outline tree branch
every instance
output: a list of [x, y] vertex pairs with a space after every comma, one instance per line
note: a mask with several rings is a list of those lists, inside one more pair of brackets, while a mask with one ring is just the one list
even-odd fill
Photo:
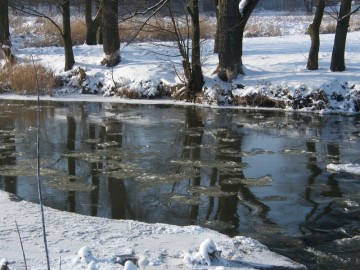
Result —
[[135, 34], [130, 40], [130, 41], [126, 43], [125, 47], [132, 43], [145, 26], [149, 20], [159, 12], [169, 1], [170, 0], [162, 0], [150, 8], [149, 8], [143, 12], [136, 12], [129, 17], [121, 21], [125, 21], [137, 15], [144, 15], [153, 10], [154, 10], [152, 14], [148, 17], [146, 19], [142, 24]]
[[9, 6], [18, 11], [28, 15], [46, 19], [50, 21], [57, 29], [60, 33], [62, 35], [63, 35], [63, 31], [59, 25], [52, 19], [48, 16], [34, 9], [17, 4], [13, 3], [14, 2], [9, 1]]
[[155, 10], [151, 16], [149, 17], [152, 17], [166, 5], [169, 1], [170, 0], [161, 0], [151, 7], [150, 7], [144, 11], [140, 12], [135, 12], [127, 17], [121, 20], [121, 21], [125, 21], [130, 19], [136, 16], [141, 15], [145, 15], [150, 12], [154, 10]]

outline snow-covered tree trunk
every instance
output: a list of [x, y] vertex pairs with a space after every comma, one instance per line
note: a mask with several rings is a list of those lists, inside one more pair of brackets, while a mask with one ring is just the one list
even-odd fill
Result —
[[111, 67], [115, 66], [121, 61], [120, 54], [120, 42], [118, 24], [118, 0], [103, 0], [101, 1], [103, 13], [102, 20], [103, 47], [105, 55], [100, 64]]

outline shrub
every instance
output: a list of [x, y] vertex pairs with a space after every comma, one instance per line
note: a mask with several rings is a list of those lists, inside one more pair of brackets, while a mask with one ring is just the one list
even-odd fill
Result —
[[269, 24], [262, 24], [258, 22], [259, 23], [253, 23], [247, 24], [245, 28], [244, 35], [246, 37], [268, 37], [281, 36], [282, 34], [280, 28], [277, 26], [276, 26]]
[[7, 68], [0, 71], [0, 81], [6, 82], [6, 83], [12, 90], [18, 94], [37, 94], [37, 89], [39, 89], [40, 94], [47, 94], [50, 90], [59, 85], [59, 83], [53, 73], [53, 72], [38, 63], [34, 65], [29, 61], [17, 64]]

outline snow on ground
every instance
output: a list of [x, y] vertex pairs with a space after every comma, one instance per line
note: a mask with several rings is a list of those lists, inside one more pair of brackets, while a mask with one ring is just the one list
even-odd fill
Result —
[[[269, 251], [265, 246], [255, 240], [240, 236], [233, 239], [214, 231], [196, 226], [183, 227], [161, 224], [149, 224], [128, 220], [113, 220], [86, 216], [60, 211], [45, 207], [45, 217], [50, 260], [52, 269], [58, 269], [61, 263], [61, 269], [131, 269], [219, 269], [305, 269], [305, 267], [293, 262], [286, 258]], [[40, 212], [40, 206], [29, 202], [21, 201], [13, 196], [0, 190], [0, 228], [0, 260], [3, 265], [6, 258], [10, 269], [24, 269], [21, 248], [15, 221], [17, 221], [25, 252], [28, 269], [46, 269], [46, 260], [43, 243]], [[140, 266], [137, 267], [129, 261], [124, 268], [118, 263], [125, 263], [128, 257]]]
[[[307, 56], [310, 45], [310, 40], [309, 36], [302, 34], [274, 37], [245, 38], [243, 60], [245, 67], [246, 76], [240, 76], [231, 83], [225, 83], [219, 80], [214, 73], [218, 62], [218, 56], [212, 52], [214, 40], [204, 41], [202, 50], [203, 58], [203, 69], [205, 77], [204, 96], [198, 100], [201, 104], [213, 106], [268, 107], [290, 110], [325, 112], [339, 112], [352, 113], [360, 111], [360, 52], [360, 32], [350, 32], [347, 39], [346, 56], [345, 54], [347, 70], [343, 72], [333, 72], [329, 70], [334, 34], [321, 35], [321, 44], [319, 58], [319, 70], [311, 71], [306, 69]], [[64, 64], [63, 47], [25, 48], [21, 46], [21, 39], [15, 39], [14, 45], [17, 49], [15, 53], [19, 59], [34, 58], [53, 70], [58, 75], [65, 79], [66, 83], [62, 89], [52, 92], [53, 96], [64, 98], [64, 94], [92, 93], [99, 97], [109, 97], [108, 101], [118, 101], [123, 92], [114, 90], [114, 85], [128, 93], [135, 93], [139, 97], [144, 99], [155, 98], [163, 98], [163, 86], [179, 86], [182, 82], [178, 75], [181, 74], [180, 61], [176, 47], [170, 42], [135, 43], [121, 48], [122, 63], [112, 69], [101, 66], [100, 62], [103, 56], [102, 46], [92, 46], [84, 45], [74, 46], [75, 59], [76, 63], [73, 70], [68, 72], [63, 71]], [[78, 75], [79, 67], [85, 71], [87, 77], [81, 81]], [[172, 98], [167, 97], [170, 102], [174, 102]], [[123, 96], [122, 101], [129, 100]]]
[[[206, 269], [231, 269], [292, 268], [302, 268], [287, 259], [271, 252], [257, 241], [242, 237], [230, 238], [213, 231], [195, 226], [183, 227], [161, 224], [148, 224], [127, 220], [111, 220], [78, 215], [45, 208], [50, 255], [52, 267], [56, 268], [61, 264], [61, 269], [122, 269], [117, 263], [125, 258], [139, 259], [138, 263], [144, 269], [205, 269], [197, 264], [206, 264], [210, 261], [213, 265]], [[267, 106], [290, 110], [352, 113], [360, 110], [360, 32], [350, 32], [348, 36], [346, 52], [347, 71], [334, 73], [329, 71], [334, 35], [321, 35], [320, 62], [320, 70], [312, 71], [305, 70], [307, 54], [310, 46], [310, 38], [303, 34], [278, 37], [264, 37], [244, 39], [244, 60], [246, 76], [240, 76], [232, 83], [221, 82], [213, 73], [218, 61], [217, 55], [212, 53], [213, 41], [203, 42], [203, 67], [205, 78], [203, 105], [234, 105], [234, 100], [243, 107]], [[21, 45], [22, 38], [14, 38], [15, 53], [19, 60], [33, 57], [54, 71], [56, 75], [66, 78], [65, 86], [42, 98], [50, 100], [80, 100], [119, 102], [160, 103], [179, 103], [173, 99], [141, 100], [131, 100], [113, 95], [114, 82], [119, 87], [136, 93], [142, 98], [153, 98], [158, 95], [159, 85], [176, 85], [182, 82], [178, 76], [180, 59], [174, 56], [178, 53], [172, 44], [160, 42], [131, 44], [121, 48], [122, 63], [112, 69], [99, 65], [103, 55], [102, 47], [82, 45], [73, 47], [76, 63], [73, 71], [63, 72], [64, 60], [62, 47], [26, 48]], [[14, 221], [18, 222], [28, 263], [29, 269], [46, 269], [38, 206], [24, 201], [16, 202], [10, 195], [0, 191], [0, 264], [5, 265], [4, 257], [8, 260], [10, 269], [23, 269], [20, 245]], [[358, 167], [345, 165], [330, 165], [328, 169], [358, 173]], [[261, 104], [258, 100], [251, 103], [251, 99], [259, 98], [264, 101], [268, 96], [277, 102], [269, 104]], [[81, 82], [76, 71], [80, 68], [86, 72], [86, 79]], [[0, 98], [16, 99], [14, 98], [29, 99], [29, 97], [3, 94]], [[130, 262], [127, 269], [136, 269]]]

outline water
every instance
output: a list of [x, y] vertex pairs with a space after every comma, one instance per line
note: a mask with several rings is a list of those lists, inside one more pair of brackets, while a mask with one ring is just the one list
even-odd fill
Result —
[[[146, 105], [130, 105], [99, 103], [43, 102], [41, 112], [41, 130], [40, 134], [42, 178], [45, 205], [62, 210], [93, 216], [185, 225], [195, 224], [211, 228], [231, 236], [238, 235], [249, 236], [261, 241], [273, 250], [304, 264], [310, 269], [358, 269], [360, 248], [360, 175], [335, 172], [326, 170], [326, 164], [360, 164], [360, 116], [320, 115], [262, 111], [247, 111], [186, 107]], [[36, 103], [20, 101], [0, 101], [0, 188], [30, 201], [37, 202], [36, 167]]]

